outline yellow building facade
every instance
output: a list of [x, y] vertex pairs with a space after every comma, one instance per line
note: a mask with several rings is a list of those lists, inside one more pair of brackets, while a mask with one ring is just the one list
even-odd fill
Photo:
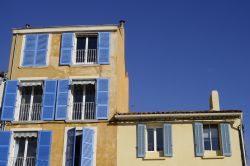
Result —
[[124, 39], [125, 41], [124, 20], [118, 25], [99, 25], [35, 28], [28, 26], [13, 31], [9, 68], [3, 96], [3, 101], [1, 114], [0, 149], [0, 166], [12, 165], [23, 166], [79, 166], [146, 166], [171, 165], [175, 166], [192, 165], [223, 165], [245, 165], [245, 157], [242, 127], [242, 112], [237, 110], [230, 110], [220, 111], [218, 92], [213, 92], [211, 96], [211, 108], [207, 111], [173, 112], [135, 113], [129, 112], [129, 81], [125, 66]]

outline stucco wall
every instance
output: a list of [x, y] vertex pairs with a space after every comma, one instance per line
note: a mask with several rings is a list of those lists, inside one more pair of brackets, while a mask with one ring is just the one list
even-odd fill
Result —
[[232, 157], [225, 157], [222, 159], [217, 159], [213, 158], [208, 159], [204, 159], [200, 157], [195, 157], [194, 145], [193, 128], [192, 123], [180, 122], [182, 123], [175, 123], [172, 125], [173, 143], [173, 157], [167, 157], [163, 159], [153, 160], [147, 160], [140, 158], [136, 157], [136, 124], [129, 124], [119, 125], [117, 131], [117, 165], [122, 166], [160, 166], [164, 165], [179, 166], [212, 166], [210, 165], [219, 166], [238, 166], [242, 165], [241, 162], [241, 158], [239, 138], [238, 131], [236, 127], [238, 123], [234, 123], [233, 128], [230, 129], [230, 133], [232, 150]]

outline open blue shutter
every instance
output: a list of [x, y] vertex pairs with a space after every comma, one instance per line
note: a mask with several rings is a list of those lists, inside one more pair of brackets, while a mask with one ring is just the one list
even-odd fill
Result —
[[45, 120], [53, 120], [54, 118], [55, 103], [56, 99], [56, 93], [57, 81], [55, 80], [45, 80], [44, 91], [43, 98], [43, 102], [42, 119]]
[[145, 131], [146, 127], [145, 124], [138, 124], [137, 127], [137, 157], [141, 158], [145, 157]]
[[172, 146], [172, 125], [170, 124], [164, 124], [163, 132], [164, 152], [164, 156], [169, 157], [171, 157], [173, 153]]
[[221, 123], [220, 126], [221, 141], [222, 143], [222, 152], [224, 156], [231, 156], [231, 150], [230, 135], [229, 131], [230, 127], [230, 124], [226, 123]]
[[36, 166], [49, 166], [50, 164], [50, 156], [51, 148], [52, 136], [52, 132], [50, 131], [39, 131], [38, 142], [37, 155], [37, 159]]
[[97, 91], [96, 100], [97, 104], [96, 111], [96, 118], [99, 119], [108, 119], [109, 105], [109, 79], [99, 78], [101, 79], [97, 79]]
[[37, 42], [38, 36], [34, 34], [30, 35], [25, 35], [25, 42], [23, 55], [22, 66], [33, 66], [36, 54], [37, 44]]
[[109, 64], [110, 62], [110, 32], [99, 32], [98, 37], [98, 63], [101, 64]]
[[63, 33], [62, 36], [61, 50], [60, 59], [60, 65], [70, 65], [72, 60], [73, 49], [74, 43], [74, 33]]
[[10, 131], [0, 131], [0, 166], [8, 166], [8, 161], [9, 151], [11, 139], [11, 136], [12, 132]]
[[83, 128], [82, 135], [82, 141], [81, 158], [81, 166], [93, 166], [94, 152], [94, 137], [95, 133], [94, 129], [88, 128]]
[[5, 121], [9, 121], [14, 120], [14, 116], [15, 110], [16, 101], [18, 86], [18, 81], [16, 80], [8, 80], [6, 84], [4, 96], [3, 103], [2, 111], [1, 120]]
[[75, 149], [76, 130], [75, 128], [71, 128], [73, 129], [68, 130], [67, 135], [67, 142], [66, 157], [66, 166], [74, 166]]
[[56, 109], [56, 115], [55, 119], [58, 120], [66, 120], [67, 116], [68, 104], [68, 96], [69, 84], [69, 80], [58, 80], [57, 98]]
[[203, 156], [204, 154], [203, 138], [203, 124], [201, 123], [196, 122], [198, 123], [194, 123], [194, 134], [195, 148], [196, 156]]
[[40, 34], [39, 36], [38, 34], [37, 49], [36, 51], [35, 64], [33, 65], [38, 66], [44, 66], [46, 65], [46, 61], [48, 48], [48, 44], [49, 34]]

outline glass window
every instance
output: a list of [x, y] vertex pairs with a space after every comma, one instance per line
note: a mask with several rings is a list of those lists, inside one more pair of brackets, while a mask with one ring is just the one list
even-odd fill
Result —
[[163, 149], [163, 129], [161, 128], [148, 128], [147, 131], [147, 151], [162, 151]]
[[148, 143], [148, 151], [154, 151], [154, 129], [147, 129], [147, 133]]
[[211, 150], [215, 151], [220, 149], [219, 145], [218, 126], [219, 125], [214, 125], [208, 124], [210, 125], [204, 125], [203, 127], [203, 131], [204, 145], [204, 149], [207, 150]]

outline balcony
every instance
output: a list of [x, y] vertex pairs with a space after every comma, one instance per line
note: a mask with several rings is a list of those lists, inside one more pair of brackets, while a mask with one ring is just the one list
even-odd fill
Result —
[[77, 49], [76, 52], [76, 61], [75, 59], [76, 64], [96, 64], [97, 62], [97, 49]]
[[84, 102], [86, 103], [80, 102], [75, 102], [74, 104], [73, 102], [72, 118], [72, 120], [91, 120], [95, 119], [95, 102]]
[[42, 104], [43, 103], [39, 103], [27, 104], [23, 103], [20, 105], [19, 120], [20, 121], [36, 121], [41, 120]]
[[14, 166], [35, 166], [36, 164], [36, 157], [15, 157], [11, 158], [11, 164], [9, 165]]

